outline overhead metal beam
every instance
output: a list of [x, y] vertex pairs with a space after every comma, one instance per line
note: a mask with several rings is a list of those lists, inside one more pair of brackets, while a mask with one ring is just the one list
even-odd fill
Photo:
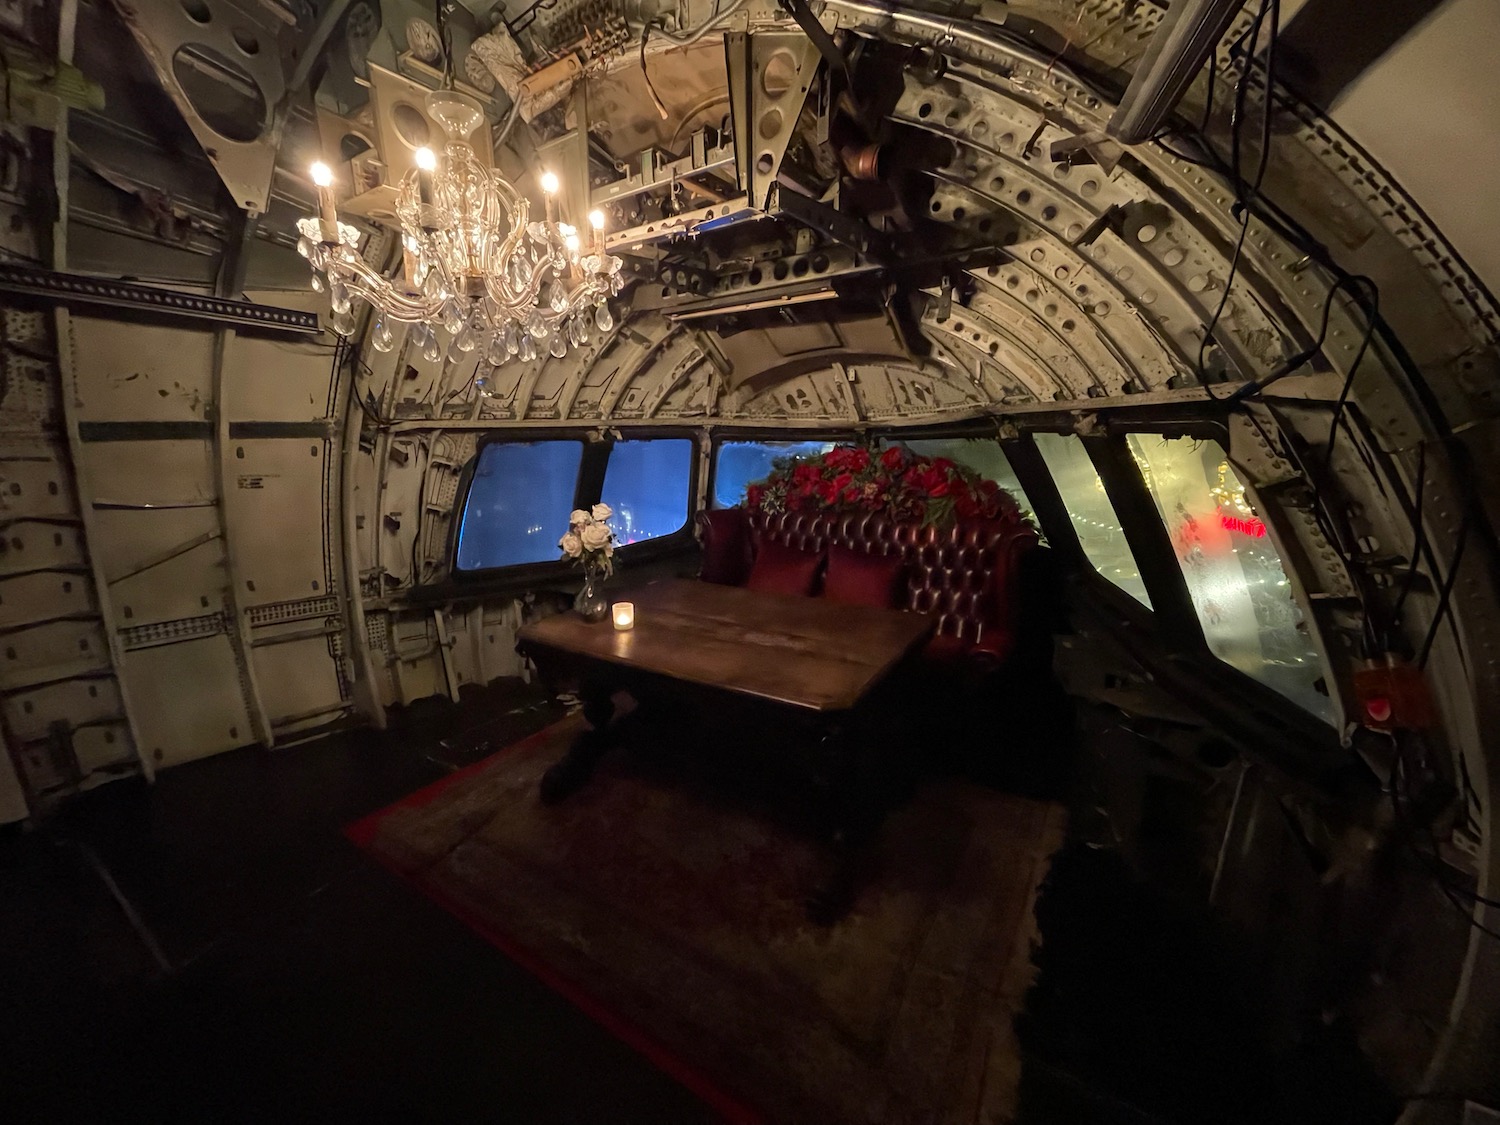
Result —
[[209, 323], [313, 336], [321, 332], [317, 314], [222, 297], [201, 295], [143, 285], [139, 283], [60, 272], [32, 266], [0, 262], [0, 293], [38, 298], [53, 304], [127, 310]]

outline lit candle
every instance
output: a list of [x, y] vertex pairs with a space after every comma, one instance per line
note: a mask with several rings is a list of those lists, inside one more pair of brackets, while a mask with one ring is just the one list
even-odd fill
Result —
[[612, 615], [614, 628], [618, 631], [626, 631], [632, 629], [634, 624], [635, 608], [633, 602], [623, 601], [612, 604]]
[[602, 210], [596, 209], [589, 213], [589, 221], [594, 233], [593, 246], [595, 253], [599, 256], [601, 267], [604, 254], [604, 234], [605, 216]]
[[556, 224], [556, 194], [561, 186], [556, 174], [550, 170], [543, 172], [540, 181], [544, 194], [546, 213], [546, 221], [550, 227]]
[[403, 235], [402, 243], [403, 247], [403, 272], [405, 281], [408, 288], [414, 290], [418, 287], [417, 274], [419, 244], [409, 235]]
[[433, 201], [433, 185], [432, 174], [436, 168], [436, 157], [430, 148], [423, 147], [417, 149], [414, 154], [414, 159], [418, 172], [419, 203], [424, 207], [430, 206]]
[[579, 263], [580, 238], [574, 229], [562, 223], [562, 227], [566, 232], [563, 238], [569, 261], [569, 277], [575, 280], [580, 276]]
[[339, 237], [335, 201], [332, 188], [333, 176], [331, 169], [324, 162], [318, 161], [313, 164], [310, 169], [311, 178], [317, 189], [321, 237], [325, 243], [338, 243]]

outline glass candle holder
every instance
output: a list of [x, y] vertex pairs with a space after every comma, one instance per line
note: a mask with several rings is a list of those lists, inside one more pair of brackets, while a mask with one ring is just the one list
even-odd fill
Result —
[[614, 628], [618, 631], [626, 631], [632, 629], [635, 621], [635, 608], [632, 602], [623, 601], [614, 603], [611, 608], [611, 612]]

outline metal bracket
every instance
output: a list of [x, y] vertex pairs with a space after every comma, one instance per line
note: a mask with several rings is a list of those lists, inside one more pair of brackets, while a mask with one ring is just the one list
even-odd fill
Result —
[[766, 32], [749, 35], [736, 33], [725, 36], [726, 65], [740, 187], [755, 207], [768, 210], [778, 174], [821, 59], [817, 45], [800, 32]]
[[[114, 5], [239, 207], [258, 214], [267, 209], [285, 112], [287, 65], [304, 38], [290, 9], [277, 5], [235, 5], [226, 0], [199, 0], [194, 4], [114, 1]], [[259, 120], [247, 120], [251, 112], [259, 112]], [[229, 108], [214, 104], [222, 98]]]

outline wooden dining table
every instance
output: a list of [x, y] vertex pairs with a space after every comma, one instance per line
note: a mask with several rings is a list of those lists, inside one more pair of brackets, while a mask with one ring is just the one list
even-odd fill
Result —
[[610, 620], [594, 624], [569, 611], [528, 622], [518, 633], [517, 646], [552, 687], [576, 686], [589, 727], [544, 775], [540, 794], [546, 803], [561, 801], [587, 784], [610, 745], [616, 694], [622, 691], [665, 710], [692, 698], [699, 708], [729, 724], [749, 708], [809, 736], [805, 741], [821, 750], [822, 775], [832, 779], [825, 830], [841, 856], [835, 875], [809, 905], [815, 917], [830, 921], [848, 904], [854, 847], [871, 819], [862, 784], [872, 752], [868, 715], [878, 690], [932, 635], [936, 622], [926, 614], [830, 602], [820, 598], [778, 595], [693, 580], [667, 579], [621, 591], [616, 598], [634, 603], [634, 626], [618, 631]]

